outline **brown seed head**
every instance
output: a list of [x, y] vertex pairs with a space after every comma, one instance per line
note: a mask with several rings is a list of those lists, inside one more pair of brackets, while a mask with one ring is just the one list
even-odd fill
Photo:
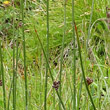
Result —
[[90, 85], [93, 81], [94, 80], [88, 77], [86, 79], [88, 85]]
[[52, 87], [56, 89], [57, 90], [58, 90], [60, 83], [60, 81], [55, 81], [54, 80], [53, 85]]
[[0, 86], [2, 86], [2, 80], [0, 80]]

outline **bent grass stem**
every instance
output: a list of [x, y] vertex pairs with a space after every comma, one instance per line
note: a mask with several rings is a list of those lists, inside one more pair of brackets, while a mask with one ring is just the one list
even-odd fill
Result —
[[[52, 81], [53, 83], [54, 81], [54, 80], [51, 70], [50, 65], [49, 65], [47, 57], [45, 52], [41, 41], [39, 37], [36, 29], [35, 28], [35, 32], [36, 34], [42, 49], [46, 62], [49, 70]], [[65, 106], [62, 100], [60, 94], [59, 96], [59, 92], [56, 90], [57, 95], [64, 110], [66, 110], [65, 107]]]
[[90, 98], [90, 100], [93, 106], [94, 110], [96, 110], [96, 107], [95, 106], [91, 95], [86, 81], [85, 74], [83, 66], [82, 58], [81, 53], [81, 51], [79, 39], [77, 28], [75, 22], [74, 23], [75, 29], [77, 38], [78, 48], [80, 60], [82, 72], [84, 81], [86, 88], [87, 91]]

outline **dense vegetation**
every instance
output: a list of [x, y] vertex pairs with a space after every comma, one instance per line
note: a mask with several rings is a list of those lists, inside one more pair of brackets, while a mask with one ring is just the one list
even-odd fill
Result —
[[110, 106], [110, 80], [109, 76], [110, 68], [110, 34], [109, 26], [110, 10], [110, 0], [23, 0], [14, 0], [6, 1], [0, 0], [0, 110], [25, 110], [67, 110], [109, 110]]

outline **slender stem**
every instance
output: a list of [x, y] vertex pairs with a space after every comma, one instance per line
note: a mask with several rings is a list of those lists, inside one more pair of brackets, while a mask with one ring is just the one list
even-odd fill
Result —
[[3, 96], [4, 106], [4, 110], [6, 110], [6, 99], [5, 86], [5, 81], [4, 76], [3, 63], [3, 55], [1, 47], [2, 43], [1, 45], [1, 39], [0, 42], [0, 54], [1, 66], [1, 71], [2, 79], [2, 83], [3, 87], [2, 85], [3, 89]]
[[21, 6], [22, 20], [22, 29], [23, 43], [23, 48], [24, 62], [24, 68], [25, 82], [25, 100], [26, 108], [25, 109], [27, 110], [28, 108], [28, 96], [27, 83], [27, 78], [26, 65], [26, 52], [25, 43], [25, 39], [24, 26], [24, 4], [23, 0], [21, 0]]
[[[49, 0], [47, 0], [47, 62], [49, 58]], [[48, 65], [46, 63], [46, 68], [45, 81], [45, 95], [44, 99], [45, 97], [44, 102], [44, 110], [46, 110], [47, 98], [47, 77], [48, 69]]]
[[[17, 39], [16, 42], [17, 40], [16, 44], [17, 48], [16, 46], [16, 67], [14, 79], [14, 82], [13, 84], [13, 82], [13, 81], [12, 79], [11, 84], [9, 92], [8, 99], [7, 110], [9, 110], [10, 104], [10, 98], [13, 86], [13, 85], [14, 84], [15, 93], [15, 99], [14, 97], [15, 101], [15, 107], [16, 107], [16, 85], [17, 72], [18, 60], [18, 40], [19, 32], [19, 28], [18, 31]], [[19, 18], [20, 20], [20, 15]], [[15, 52], [14, 51], [14, 53], [15, 53]], [[15, 109], [16, 109], [16, 108], [15, 108]]]
[[13, 80], [11, 80], [11, 85], [9, 91], [8, 99], [7, 110], [9, 110], [10, 104], [10, 98], [13, 86]]
[[[15, 73], [16, 75], [15, 68], [15, 32], [14, 19], [15, 19], [14, 14], [14, 9], [13, 12], [13, 109], [16, 110], [16, 96], [15, 85], [16, 87], [15, 82]], [[13, 10], [14, 8], [14, 3], [13, 5]]]
[[85, 74], [83, 66], [82, 58], [81, 54], [81, 50], [80, 45], [79, 38], [76, 25], [74, 22], [75, 26], [75, 29], [77, 38], [78, 48], [79, 54], [81, 65], [82, 72], [84, 81], [86, 88], [87, 91], [89, 96], [94, 109], [95, 110], [96, 110], [93, 100], [91, 95], [86, 81]]
[[73, 95], [73, 109], [76, 110], [76, 54], [75, 43], [76, 45], [75, 41], [75, 37], [74, 24], [74, 0], [72, 0], [72, 23], [73, 33], [72, 37], [73, 39], [73, 47], [74, 45], [73, 49], [74, 47], [73, 54], [74, 55], [73, 59], [74, 57], [73, 62], [73, 81], [74, 79], [73, 86], [74, 90]]
[[[63, 58], [64, 46], [64, 42], [66, 30], [66, 0], [64, 0], [64, 29], [62, 41], [62, 48], [60, 62], [60, 74], [59, 78], [60, 82], [59, 93], [61, 98], [61, 88], [62, 82], [61, 84], [62, 80], [62, 70]], [[61, 105], [59, 100], [59, 110], [61, 110]]]
[[[16, 92], [17, 80], [17, 73], [18, 67], [17, 69], [18, 65], [18, 57], [19, 59], [18, 49], [19, 43], [18, 42], [19, 30], [18, 28], [18, 32], [16, 40], [16, 63], [15, 72], [16, 70], [15, 75], [15, 94]], [[20, 14], [19, 16], [19, 21], [20, 19]], [[15, 101], [16, 99], [16, 94], [15, 96]], [[16, 100], [15, 104], [16, 106], [16, 102], [17, 102]]]
[[55, 90], [53, 88], [53, 110], [55, 110]]
[[[49, 71], [52, 81], [54, 82], [54, 80], [51, 70], [49, 63], [47, 59], [46, 53], [45, 52], [41, 41], [39, 37], [36, 29], [35, 28], [35, 32], [39, 41], [40, 44], [45, 58]], [[66, 110], [63, 102], [57, 90], [56, 91], [56, 92], [61, 104], [62, 104], [63, 109]]]

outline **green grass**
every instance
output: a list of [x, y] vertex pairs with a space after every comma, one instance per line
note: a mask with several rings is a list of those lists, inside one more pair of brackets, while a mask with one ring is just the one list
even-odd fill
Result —
[[[105, 20], [106, 18], [106, 6], [110, 6], [110, 1], [106, 0], [94, 0], [94, 7], [92, 7], [93, 1], [87, 0], [69, 0], [65, 1], [57, 0], [51, 0], [47, 1], [43, 0], [35, 1], [37, 0], [25, 1], [24, 4], [22, 0], [20, 5], [19, 0], [15, 0], [14, 8], [11, 2], [9, 6], [4, 7], [2, 0], [0, 0], [0, 41], [1, 45], [0, 52], [0, 80], [2, 80], [2, 86], [0, 86], [0, 110], [6, 110], [4, 109], [10, 110], [13, 108], [17, 110], [22, 110], [26, 109], [31, 110], [48, 110], [57, 110], [61, 109], [72, 110], [89, 110], [93, 110], [93, 108], [99, 110], [109, 110], [110, 100], [110, 81], [109, 77], [110, 67], [110, 62], [109, 55], [110, 57], [109, 45], [110, 41], [109, 36], [109, 31]], [[77, 36], [74, 31], [74, 20], [76, 24], [79, 37], [80, 53], [78, 49]], [[54, 81], [58, 81], [62, 80], [57, 92], [52, 86]], [[86, 77], [90, 77], [93, 81], [92, 85], [87, 85], [85, 80]], [[84, 74], [82, 76], [82, 66], [83, 64], [83, 70], [85, 74], [85, 79]], [[87, 88], [91, 95], [90, 96], [86, 90]], [[80, 66], [80, 59], [83, 63]], [[35, 29], [37, 31], [38, 37], [36, 34]], [[88, 45], [89, 48], [87, 48], [87, 41]], [[14, 16], [12, 15], [14, 10]], [[63, 3], [66, 2], [66, 5]], [[16, 44], [14, 47], [14, 43]], [[81, 57], [78, 56], [81, 55]]]

